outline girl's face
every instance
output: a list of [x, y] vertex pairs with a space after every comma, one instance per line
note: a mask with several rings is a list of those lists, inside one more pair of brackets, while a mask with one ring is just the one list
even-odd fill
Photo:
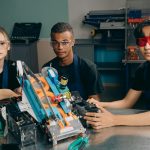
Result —
[[0, 33], [0, 60], [4, 60], [4, 59], [7, 55], [7, 53], [10, 48], [10, 43], [4, 35], [5, 34]]

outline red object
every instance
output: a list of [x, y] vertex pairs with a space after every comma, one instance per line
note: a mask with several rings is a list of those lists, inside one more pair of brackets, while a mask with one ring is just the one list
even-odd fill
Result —
[[128, 23], [140, 23], [144, 21], [144, 19], [142, 18], [128, 18]]
[[146, 46], [147, 42], [150, 46], [150, 36], [145, 36], [147, 37], [137, 38], [136, 42], [138, 46], [142, 47]]
[[62, 99], [62, 95], [57, 95], [59, 96], [55, 96], [52, 100], [54, 102], [60, 102], [64, 99]]
[[128, 60], [138, 60], [139, 58], [139, 57], [136, 50], [137, 50], [137, 47], [135, 46], [128, 46]]

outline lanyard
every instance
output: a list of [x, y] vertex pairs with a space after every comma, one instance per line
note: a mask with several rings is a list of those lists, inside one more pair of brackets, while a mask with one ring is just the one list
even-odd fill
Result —
[[8, 88], [8, 62], [6, 61], [4, 61], [3, 73], [2, 80], [2, 88]]
[[73, 60], [74, 64], [75, 78], [75, 86], [74, 84], [76, 91], [77, 89], [80, 93], [81, 97], [83, 97], [84, 99], [85, 95], [85, 94], [82, 82], [81, 81], [80, 73], [80, 69], [77, 55], [75, 53], [74, 56], [74, 62]]

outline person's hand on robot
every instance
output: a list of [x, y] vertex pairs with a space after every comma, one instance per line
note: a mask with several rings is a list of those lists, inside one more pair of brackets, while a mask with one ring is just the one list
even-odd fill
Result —
[[0, 100], [9, 98], [14, 97], [18, 97], [19, 95], [12, 91], [13, 90], [7, 89], [0, 89]]
[[100, 102], [97, 101], [93, 99], [89, 99], [91, 100], [87, 100], [91, 103], [95, 104], [98, 109], [99, 107], [100, 111], [96, 113], [94, 112], [90, 112], [86, 113], [86, 116], [85, 114], [84, 119], [86, 119], [88, 124], [89, 124], [94, 128], [92, 129], [98, 130], [102, 128], [111, 127], [111, 126], [115, 126], [115, 122], [116, 118], [115, 120], [116, 115], [114, 115], [101, 106]]

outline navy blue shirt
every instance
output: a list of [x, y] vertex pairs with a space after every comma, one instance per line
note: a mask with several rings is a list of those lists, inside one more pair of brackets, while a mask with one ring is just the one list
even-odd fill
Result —
[[5, 88], [7, 88], [13, 90], [20, 87], [20, 85], [17, 79], [17, 75], [16, 62], [14, 61], [8, 60], [6, 61], [5, 59], [5, 64], [7, 61], [7, 70], [8, 68], [7, 77], [7, 86], [5, 87], [3, 87], [4, 73], [5, 72], [4, 69], [2, 73], [0, 73], [0, 89]]

